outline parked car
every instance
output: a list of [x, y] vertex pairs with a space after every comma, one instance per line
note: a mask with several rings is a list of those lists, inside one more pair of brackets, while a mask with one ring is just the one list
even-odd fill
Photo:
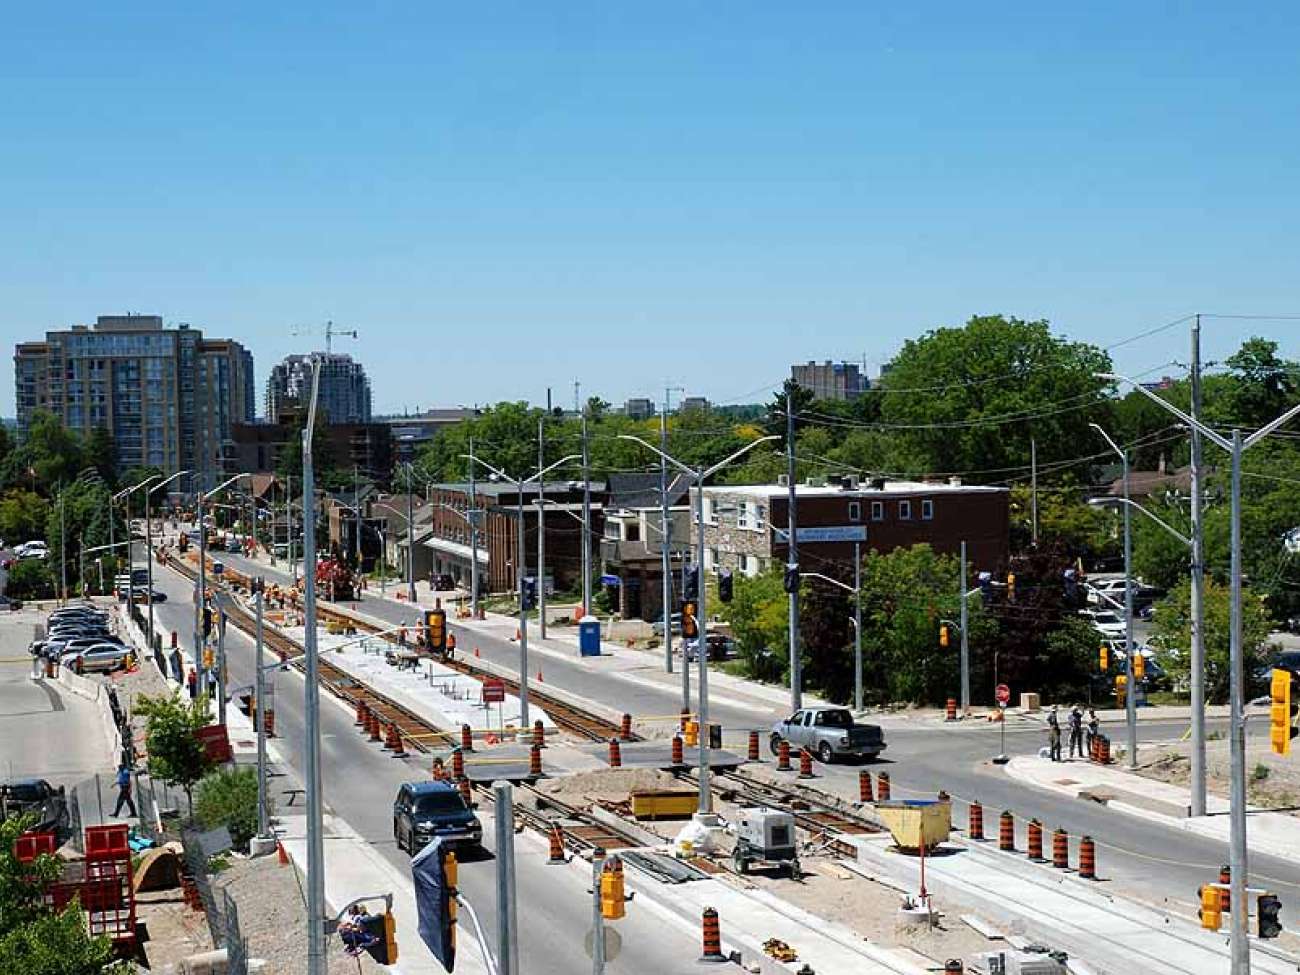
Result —
[[[670, 618], [670, 623], [672, 635], [680, 635], [681, 631], [681, 613], [673, 613]], [[652, 627], [652, 631], [654, 635], [662, 638], [664, 635], [664, 627], [662, 618], [653, 622]]]
[[793, 749], [806, 748], [827, 765], [837, 757], [850, 757], [874, 759], [887, 747], [881, 726], [855, 723], [851, 712], [846, 707], [821, 706], [802, 709], [772, 726], [769, 744], [773, 753], [777, 753], [782, 740], [788, 741]]
[[[736, 646], [735, 641], [724, 635], [716, 633], [709, 633], [707, 639], [709, 650], [709, 660], [716, 661], [730, 659], [736, 655]], [[699, 643], [698, 638], [685, 642], [685, 656], [687, 661], [692, 663], [698, 661], [698, 653]]]
[[157, 590], [151, 590], [147, 586], [137, 586], [132, 589], [132, 601], [135, 603], [142, 603], [146, 604], [150, 602], [159, 603], [166, 601], [167, 597], [165, 593]]
[[125, 668], [127, 657], [133, 652], [128, 648], [119, 644], [100, 643], [63, 658], [63, 665], [70, 667], [76, 674], [97, 672], [106, 673]]
[[443, 573], [444, 574], [436, 574], [431, 577], [431, 587], [436, 591], [443, 592], [457, 590], [457, 584], [451, 575]]
[[1086, 609], [1080, 610], [1080, 614], [1089, 620], [1097, 631], [1108, 638], [1124, 638], [1126, 633], [1126, 626], [1123, 620], [1114, 612], [1104, 609]]
[[0, 594], [0, 609], [7, 609], [11, 611], [16, 611], [22, 608], [23, 602], [18, 599]]
[[397, 847], [412, 856], [435, 838], [447, 843], [478, 847], [482, 838], [482, 826], [475, 814], [465, 803], [456, 787], [446, 780], [404, 783], [400, 786], [393, 808], [393, 831]]
[[13, 816], [33, 815], [36, 819], [33, 830], [60, 832], [67, 827], [69, 817], [66, 799], [66, 791], [64, 786], [55, 787], [45, 779], [31, 778], [20, 778], [0, 783], [0, 821]]
[[49, 555], [48, 548], [44, 542], [32, 542], [22, 545], [16, 552], [18, 559], [47, 559]]

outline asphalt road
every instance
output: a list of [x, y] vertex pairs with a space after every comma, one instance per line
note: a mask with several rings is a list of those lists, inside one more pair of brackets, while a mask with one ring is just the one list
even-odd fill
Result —
[[[394, 847], [390, 805], [402, 781], [428, 778], [419, 759], [396, 760], [367, 743], [353, 725], [354, 715], [338, 701], [323, 693], [321, 701], [322, 770], [327, 810], [341, 817], [404, 872], [410, 859]], [[580, 881], [545, 864], [542, 857], [516, 855], [517, 896], [521, 921], [520, 952], [527, 960], [520, 969], [536, 975], [566, 975], [591, 969], [584, 951], [582, 939], [591, 926], [591, 902]], [[699, 945], [692, 933], [674, 923], [665, 925], [660, 915], [633, 903], [617, 926], [623, 940], [622, 956], [606, 966], [611, 975], [669, 975], [695, 971]], [[277, 747], [290, 763], [289, 777], [299, 780], [304, 766], [303, 680], [297, 672], [278, 673], [275, 699]], [[495, 946], [495, 861], [490, 854], [462, 863], [460, 886], [479, 914]], [[159, 628], [185, 634], [190, 627], [192, 586], [173, 572], [155, 570], [155, 586], [169, 596], [155, 607]], [[226, 643], [231, 689], [254, 683], [253, 642], [233, 627], [227, 631]], [[468, 929], [462, 933], [461, 951], [475, 951]], [[273, 798], [285, 788], [283, 778], [272, 783]], [[490, 818], [484, 824], [490, 851], [492, 830]], [[425, 952], [421, 946], [403, 946], [403, 953]]]

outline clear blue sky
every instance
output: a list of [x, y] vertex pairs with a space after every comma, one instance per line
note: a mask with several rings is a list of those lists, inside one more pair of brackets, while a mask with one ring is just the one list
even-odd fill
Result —
[[[314, 344], [291, 327], [333, 319], [363, 334], [336, 344], [366, 362], [380, 409], [525, 398], [571, 400], [573, 379], [612, 400], [659, 391], [667, 380], [720, 401], [762, 397], [796, 359], [866, 356], [875, 369], [908, 335], [989, 311], [1048, 318], [1065, 334], [1106, 344], [1192, 311], [1300, 312], [1297, 78], [1300, 8], [1289, 4], [655, 3], [283, 3], [9, 5], [0, 70], [0, 337], [14, 342], [106, 312], [155, 312], [248, 343], [257, 359], [259, 388], [274, 360]], [[1213, 323], [1207, 344], [1211, 358], [1258, 331], [1300, 355], [1300, 322]], [[1120, 366], [1135, 371], [1184, 355], [1184, 336], [1167, 333], [1117, 350]], [[12, 369], [0, 370], [0, 413], [13, 414]]]

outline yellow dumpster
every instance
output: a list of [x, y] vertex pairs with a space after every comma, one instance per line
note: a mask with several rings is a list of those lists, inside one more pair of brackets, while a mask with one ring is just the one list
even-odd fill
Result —
[[633, 790], [630, 794], [630, 802], [633, 815], [639, 819], [677, 819], [688, 818], [695, 812], [698, 799], [697, 790], [669, 790]]
[[896, 844], [900, 849], [911, 852], [924, 848], [930, 850], [946, 839], [951, 831], [951, 805], [950, 801], [930, 800], [890, 800], [875, 803], [873, 808], [889, 830]]

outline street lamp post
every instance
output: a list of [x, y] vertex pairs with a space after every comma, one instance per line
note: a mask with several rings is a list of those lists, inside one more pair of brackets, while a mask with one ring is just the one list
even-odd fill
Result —
[[155, 633], [155, 620], [153, 595], [154, 589], [153, 570], [154, 556], [152, 542], [150, 498], [154, 492], [181, 476], [190, 473], [188, 470], [181, 470], [171, 475], [164, 480], [152, 486], [145, 492], [146, 554], [149, 593], [148, 602], [149, 607], [148, 622], [150, 646], [153, 645]]
[[1246, 808], [1247, 804], [1245, 767], [1246, 751], [1244, 704], [1244, 683], [1241, 574], [1242, 568], [1241, 537], [1241, 457], [1246, 450], [1300, 414], [1300, 403], [1244, 438], [1239, 429], [1234, 429], [1230, 438], [1225, 437], [1129, 378], [1104, 372], [1097, 378], [1126, 383], [1231, 455], [1231, 543], [1230, 712], [1231, 782], [1230, 786], [1231, 950], [1231, 975], [1249, 975], [1248, 906], [1246, 899], [1248, 861]]
[[[196, 601], [196, 620], [194, 638], [194, 658], [197, 666], [201, 665], [204, 642], [202, 616], [206, 601], [206, 530], [203, 513], [203, 502], [212, 497], [239, 479], [252, 477], [251, 473], [243, 472], [231, 476], [219, 485], [206, 493], [200, 492], [196, 498], [196, 516], [198, 520], [199, 536], [199, 560], [198, 597]], [[218, 708], [218, 719], [220, 724], [225, 725], [225, 674], [224, 641], [219, 638], [218, 645], [220, 656], [217, 662]]]
[[1127, 502], [1130, 498], [1129, 464], [1127, 452], [1121, 449], [1102, 427], [1095, 423], [1088, 424], [1096, 430], [1121, 459], [1122, 465], [1123, 496], [1126, 502], [1124, 512], [1124, 551], [1125, 597], [1124, 601], [1126, 654], [1126, 691], [1125, 695], [1127, 730], [1128, 762], [1130, 769], [1137, 767], [1136, 688], [1134, 684], [1134, 659], [1135, 651], [1132, 627], [1133, 609], [1133, 585], [1131, 565], [1132, 552], [1131, 539], [1131, 516]]
[[[760, 444], [768, 441], [782, 439], [774, 434], [754, 440], [721, 461], [708, 468], [692, 468], [640, 438], [632, 435], [620, 434], [619, 438], [640, 444], [694, 479], [696, 492], [695, 508], [698, 531], [696, 564], [699, 570], [697, 621], [697, 645], [699, 705], [697, 718], [700, 729], [699, 740], [699, 794], [697, 819], [712, 818], [712, 805], [707, 727], [708, 723], [708, 665], [707, 616], [705, 607], [706, 587], [703, 572], [705, 545], [705, 523], [703, 515], [703, 489], [705, 480], [714, 473], [730, 464]], [[686, 644], [683, 638], [683, 668], [687, 670]]]
[[462, 457], [481, 465], [489, 471], [516, 488], [517, 509], [516, 562], [516, 586], [518, 597], [518, 609], [520, 642], [519, 686], [521, 735], [526, 733], [529, 726], [528, 695], [527, 618], [524, 595], [525, 563], [525, 544], [523, 494], [526, 486], [541, 479], [547, 473], [573, 461], [581, 459], [580, 455], [568, 455], [525, 478], [515, 479], [472, 454], [463, 454]]

